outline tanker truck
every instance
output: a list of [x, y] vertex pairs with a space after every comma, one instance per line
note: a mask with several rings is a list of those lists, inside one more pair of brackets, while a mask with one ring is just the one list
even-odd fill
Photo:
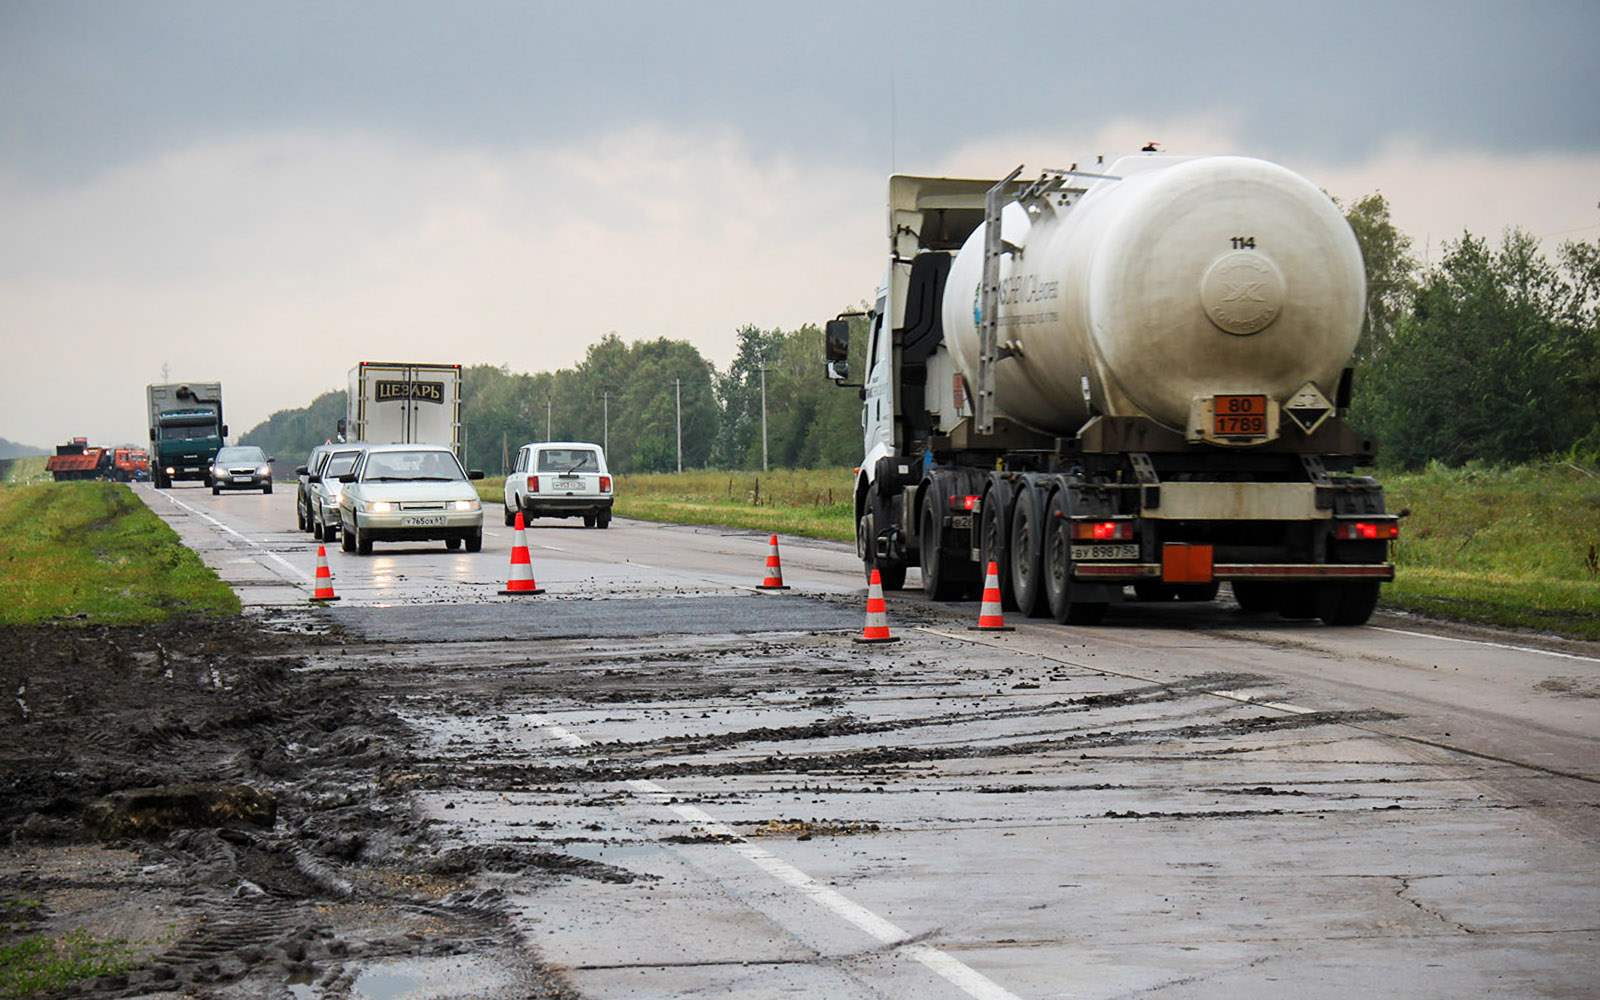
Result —
[[[1006, 608], [1071, 624], [1096, 624], [1119, 601], [1213, 601], [1225, 581], [1242, 609], [1340, 625], [1364, 624], [1393, 571], [1388, 552], [1399, 519], [1385, 510], [1381, 485], [1358, 470], [1373, 463], [1376, 444], [1347, 425], [1353, 352], [1364, 316], [1364, 267], [1352, 231], [1329, 197], [1288, 169], [1255, 158], [1147, 153], [1088, 170], [1050, 170], [1024, 182], [1021, 167], [1001, 181], [895, 175], [889, 183], [889, 267], [870, 312], [840, 314], [824, 331], [828, 376], [863, 398], [864, 455], [853, 489], [858, 555], [888, 590], [904, 587], [908, 567], [919, 567], [924, 591], [939, 601], [970, 596], [993, 561]], [[864, 378], [850, 383], [850, 330], [856, 319], [866, 319]]]

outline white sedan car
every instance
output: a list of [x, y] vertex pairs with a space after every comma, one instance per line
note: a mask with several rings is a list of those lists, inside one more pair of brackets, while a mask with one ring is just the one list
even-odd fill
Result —
[[481, 470], [465, 471], [450, 447], [416, 444], [369, 445], [350, 473], [339, 477], [344, 484], [339, 506], [342, 549], [370, 555], [374, 541], [444, 540], [448, 549], [458, 549], [464, 542], [469, 553], [482, 550], [482, 505], [470, 480], [484, 478]]
[[513, 471], [507, 476], [504, 486], [505, 523], [513, 525], [515, 513], [520, 509], [528, 520], [537, 517], [581, 517], [586, 527], [606, 528], [611, 520], [613, 503], [613, 488], [603, 449], [598, 444], [587, 442], [542, 442], [526, 444], [519, 449]]

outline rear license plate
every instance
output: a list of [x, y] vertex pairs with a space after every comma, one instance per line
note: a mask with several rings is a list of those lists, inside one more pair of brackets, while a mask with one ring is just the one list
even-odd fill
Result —
[[1213, 398], [1213, 433], [1219, 436], [1240, 436], [1263, 435], [1267, 434], [1267, 397], [1263, 395], [1218, 395]]
[[402, 522], [403, 526], [414, 526], [418, 527], [429, 526], [439, 526], [445, 524], [445, 518], [441, 515], [436, 516], [416, 516], [403, 518]]
[[1136, 543], [1129, 544], [1072, 546], [1071, 557], [1074, 561], [1129, 560], [1137, 560], [1140, 556], [1140, 546]]

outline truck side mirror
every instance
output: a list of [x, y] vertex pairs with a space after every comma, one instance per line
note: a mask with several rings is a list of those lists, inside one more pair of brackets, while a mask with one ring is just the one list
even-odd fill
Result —
[[227, 438], [229, 431], [227, 425], [222, 425], [221, 430], [221, 438]]
[[[831, 363], [848, 361], [850, 330], [848, 320], [836, 319], [827, 322], [825, 329], [825, 360]], [[840, 371], [848, 371], [845, 367]]]

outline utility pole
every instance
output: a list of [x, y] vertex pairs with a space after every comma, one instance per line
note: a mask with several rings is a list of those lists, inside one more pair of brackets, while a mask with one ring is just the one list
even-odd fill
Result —
[[610, 393], [608, 388], [602, 386], [603, 416], [603, 439], [602, 446], [605, 453], [609, 456], [609, 397]]
[[681, 378], [675, 378], [676, 412], [677, 446], [677, 471], [682, 474], [683, 468], [682, 437], [681, 404]]
[[766, 383], [766, 367], [763, 354], [759, 357], [760, 373], [761, 405], [761, 420], [763, 455], [763, 472], [768, 471], [768, 447]]
[[547, 421], [546, 442], [552, 440], [551, 434], [553, 406], [551, 396], [547, 395]]

